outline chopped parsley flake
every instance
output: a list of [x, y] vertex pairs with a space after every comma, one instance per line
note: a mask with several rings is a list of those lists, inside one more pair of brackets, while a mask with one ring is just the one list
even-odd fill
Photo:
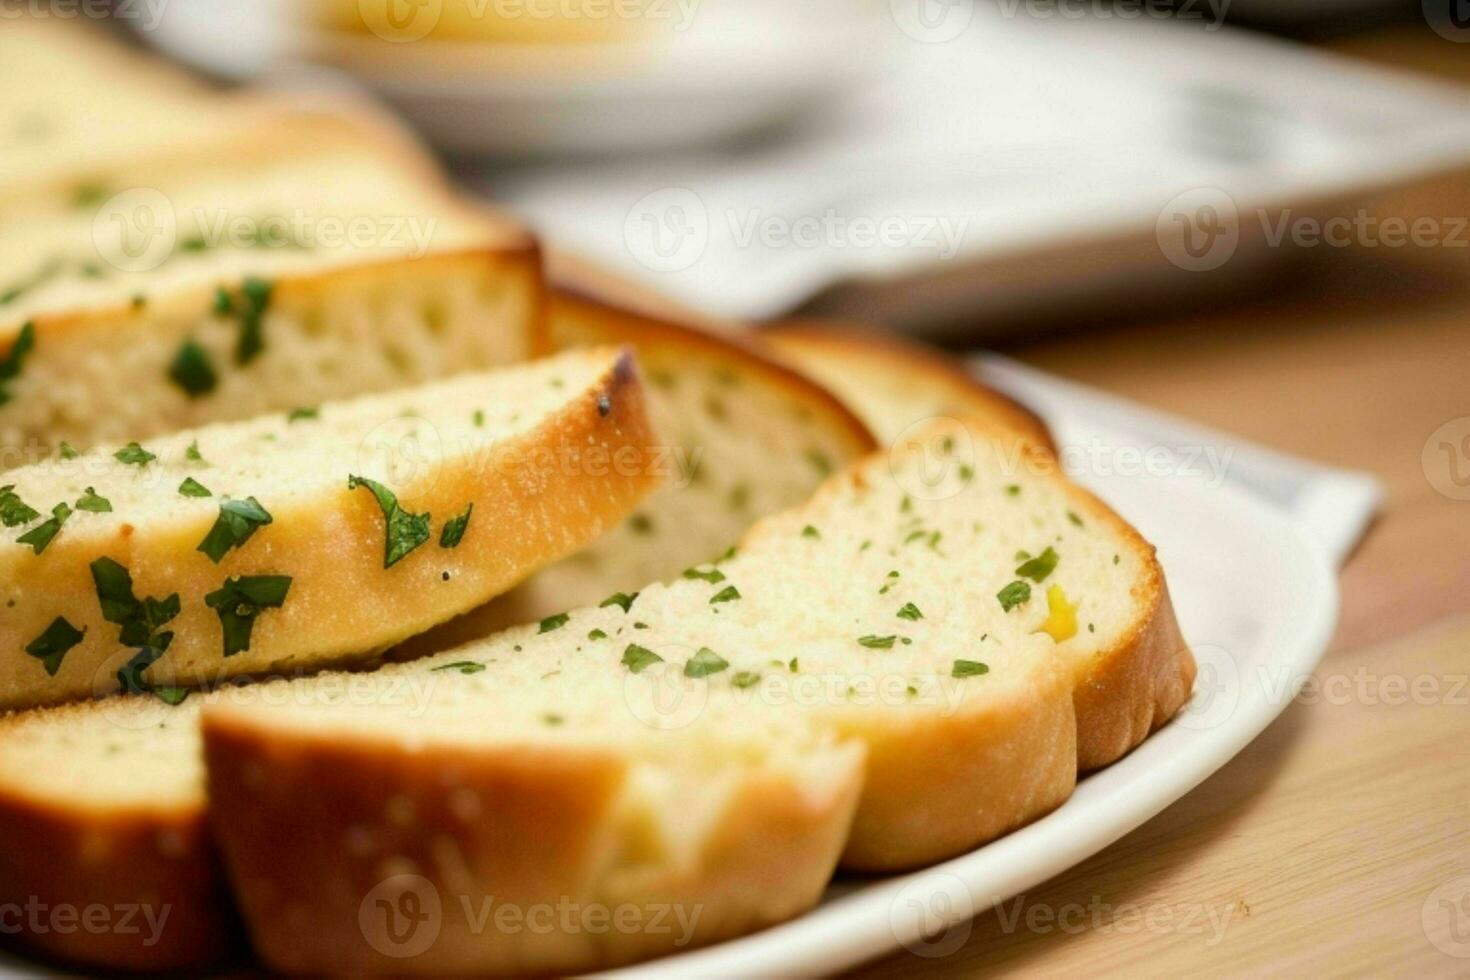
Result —
[[[20, 374], [25, 360], [35, 345], [35, 331], [33, 323], [27, 322], [20, 330], [14, 342], [0, 362], [0, 406], [8, 403], [12, 397], [7, 384]], [[9, 300], [6, 298], [0, 298], [0, 306]]]
[[233, 296], [223, 288], [217, 289], [214, 307], [215, 313], [222, 316], [233, 315], [237, 317], [239, 330], [235, 353], [235, 362], [242, 366], [254, 360], [264, 349], [263, 317], [270, 303], [274, 286], [270, 281], [248, 276], [243, 282], [238, 295]]
[[441, 530], [439, 546], [446, 549], [454, 548], [459, 545], [465, 533], [473, 511], [473, 502], [470, 502], [463, 513], [447, 520]]
[[729, 662], [707, 647], [702, 647], [686, 664], [683, 672], [685, 676], [692, 678], [700, 678], [726, 670], [729, 666]]
[[716, 584], [725, 581], [726, 575], [716, 567], [706, 571], [702, 571], [697, 568], [689, 568], [682, 573], [684, 578], [694, 580], [702, 580], [712, 584]]
[[79, 453], [68, 441], [61, 441], [59, 448], [59, 455], [64, 459], [70, 460], [78, 458]]
[[218, 377], [207, 351], [193, 339], [187, 339], [180, 345], [168, 370], [169, 377], [191, 398], [198, 398], [213, 391], [218, 383]]
[[114, 458], [123, 463], [129, 465], [145, 466], [158, 457], [142, 448], [137, 442], [130, 442], [128, 445], [114, 453]]
[[208, 463], [202, 456], [196, 439], [189, 444], [185, 451], [185, 459], [192, 462]]
[[314, 420], [319, 418], [320, 412], [319, 408], [315, 407], [299, 407], [290, 411], [287, 416], [287, 422], [292, 423], [304, 420]]
[[730, 584], [710, 598], [709, 603], [714, 604], [727, 602], [737, 600], [742, 597], [737, 587]]
[[111, 512], [113, 508], [109, 500], [97, 494], [94, 488], [89, 486], [85, 489], [83, 494], [74, 505], [76, 510], [94, 513], [100, 513]]
[[1067, 510], [1067, 519], [1074, 525], [1080, 528], [1084, 526], [1082, 518], [1073, 511]]
[[1015, 570], [1015, 574], [1022, 578], [1028, 578], [1037, 583], [1043, 582], [1055, 569], [1059, 561], [1059, 557], [1053, 548], [1049, 546], [1039, 556], [1029, 557]]
[[640, 534], [647, 534], [652, 532], [653, 528], [653, 520], [645, 514], [637, 513], [630, 517], [627, 523], [630, 529], [634, 532]]
[[220, 589], [205, 595], [205, 604], [215, 610], [221, 622], [223, 633], [223, 656], [229, 657], [249, 649], [255, 619], [267, 608], [281, 608], [285, 601], [292, 581], [291, 576], [279, 575], [229, 577]]
[[484, 671], [488, 668], [484, 663], [473, 661], [459, 661], [432, 668], [434, 672], [453, 671], [466, 675], [476, 674]]
[[485, 412], [481, 409], [476, 409], [472, 416], [472, 420], [475, 427], [479, 428], [484, 426], [486, 417]]
[[620, 662], [633, 673], [638, 674], [652, 664], [662, 662], [663, 658], [647, 648], [634, 644], [630, 644], [626, 648]]
[[242, 547], [260, 527], [272, 523], [273, 518], [253, 496], [243, 500], [221, 499], [219, 505], [219, 514], [214, 524], [196, 549], [205, 554], [217, 565], [232, 548]]
[[77, 629], [63, 617], [58, 616], [52, 622], [39, 636], [28, 644], [25, 649], [28, 654], [40, 660], [49, 676], [56, 675], [67, 652], [83, 640], [84, 631]]
[[923, 618], [923, 615], [919, 608], [912, 602], [908, 602], [897, 613], [898, 618], [912, 621], [916, 621]]
[[171, 706], [178, 706], [186, 700], [190, 692], [187, 688], [179, 686], [161, 686], [152, 688], [152, 692], [158, 699]]
[[430, 514], [426, 513], [415, 515], [402, 508], [393, 492], [378, 482], [358, 476], [349, 476], [348, 489], [367, 487], [374, 495], [385, 517], [385, 534], [384, 569], [389, 568], [428, 540], [430, 536]]
[[627, 614], [638, 595], [638, 593], [629, 594], [621, 592], [617, 592], [610, 596], [599, 604], [599, 608], [606, 608], [612, 606], [618, 606]]
[[812, 525], [806, 525], [803, 529], [802, 536], [808, 538], [820, 539], [821, 535], [818, 529]]
[[1019, 496], [1021, 492], [1021, 488], [1019, 484], [1011, 484], [1006, 486], [1005, 491], [1008, 496], [1015, 497]]
[[804, 454], [806, 459], [819, 474], [824, 477], [830, 474], [834, 468], [829, 456], [817, 448], [808, 448]]
[[28, 531], [17, 539], [17, 543], [31, 545], [36, 555], [41, 555], [61, 529], [72, 513], [72, 509], [67, 503], [58, 503], [52, 510], [52, 517]]
[[983, 662], [961, 659], [956, 659], [953, 663], [951, 676], [955, 678], [964, 678], [983, 675], [989, 672], [989, 666]]
[[179, 485], [177, 492], [183, 496], [200, 498], [211, 497], [213, 493], [192, 477], [186, 477], [183, 482]]
[[132, 579], [126, 568], [110, 558], [102, 557], [91, 562], [90, 568], [104, 620], [122, 626], [119, 639], [125, 646], [140, 646], [146, 644], [154, 632], [177, 615], [181, 606], [177, 593], [161, 601], [150, 597], [140, 600], [134, 596]]
[[741, 671], [734, 674], [731, 679], [732, 685], [737, 688], [742, 689], [748, 688], [760, 682], [761, 675], [757, 672], [747, 671]]
[[569, 614], [564, 612], [546, 618], [541, 620], [539, 625], [538, 634], [543, 634], [557, 630], [564, 626], [569, 622], [570, 618]]
[[588, 640], [601, 640], [607, 638], [607, 633], [599, 628], [595, 628], [588, 633]]
[[15, 527], [26, 524], [40, 516], [40, 512], [24, 503], [14, 491], [14, 485], [7, 485], [0, 488], [0, 522], [7, 527]]
[[891, 649], [897, 639], [896, 635], [879, 636], [877, 635], [868, 635], [858, 639], [858, 643], [865, 648], [876, 649]]
[[1022, 580], [1017, 580], [1008, 584], [996, 594], [1003, 611], [1009, 612], [1012, 608], [1029, 600], [1031, 596], [1030, 584]]

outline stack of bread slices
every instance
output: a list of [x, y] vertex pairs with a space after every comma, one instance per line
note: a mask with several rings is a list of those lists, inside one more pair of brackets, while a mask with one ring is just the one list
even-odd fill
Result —
[[[1195, 672], [1152, 547], [1110, 509], [1062, 476], [1044, 423], [936, 353], [832, 324], [790, 324], [764, 333], [624, 308], [570, 276], [544, 273], [535, 240], [512, 222], [455, 196], [431, 160], [389, 124], [360, 114], [326, 115], [210, 91], [68, 23], [9, 21], [0, 35], [0, 78], [46, 78], [0, 107], [9, 154], [0, 169], [0, 709], [0, 892], [46, 908], [133, 909], [134, 928], [56, 929], [31, 916], [13, 939], [33, 953], [84, 969], [199, 970], [250, 957], [289, 972], [524, 974], [598, 970], [743, 935], [807, 911], [839, 872], [909, 869], [965, 853], [1063, 805], [1081, 773], [1123, 757], [1187, 701]], [[492, 929], [472, 913], [486, 904], [685, 910], [689, 929]], [[433, 929], [403, 931], [398, 913], [431, 916]]]

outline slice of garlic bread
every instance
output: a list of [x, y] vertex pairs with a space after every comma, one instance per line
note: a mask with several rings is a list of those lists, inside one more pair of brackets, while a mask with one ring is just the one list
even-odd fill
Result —
[[536, 246], [518, 226], [451, 198], [431, 166], [382, 134], [354, 122], [300, 114], [209, 148], [117, 166], [100, 175], [87, 198], [66, 181], [0, 204], [0, 442], [7, 467], [36, 459], [64, 441], [78, 448], [386, 389], [524, 359], [541, 348], [540, 273]]
[[148, 687], [179, 688], [268, 671], [306, 671], [375, 652], [486, 601], [537, 569], [585, 544], [623, 516], [657, 481], [647, 459], [655, 444], [629, 354], [602, 347], [492, 373], [466, 375], [416, 388], [90, 451], [8, 471], [0, 495], [0, 587], [8, 612], [0, 623], [0, 645], [14, 652], [0, 667], [0, 708], [18, 708]]
[[410, 659], [484, 636], [492, 630], [531, 621], [598, 600], [614, 591], [634, 591], [651, 582], [669, 580], [727, 550], [758, 518], [804, 503], [828, 475], [869, 453], [876, 445], [861, 421], [829, 392], [772, 357], [753, 336], [715, 335], [691, 325], [632, 312], [580, 291], [559, 287], [550, 295], [548, 332], [553, 343], [561, 348], [605, 344], [628, 344], [635, 350], [646, 381], [650, 414], [664, 441], [659, 451], [666, 481], [623, 523], [575, 555], [542, 572], [482, 609], [412, 640], [395, 657]]
[[864, 327], [817, 321], [786, 321], [763, 329], [762, 337], [783, 356], [837, 393], [873, 429], [884, 445], [891, 445], [910, 429], [937, 417], [975, 417], [992, 420], [1025, 436], [1033, 443], [1056, 451], [1047, 426], [1026, 407], [976, 380], [963, 366], [939, 350], [916, 341]]
[[[712, 789], [780, 758], [773, 780], [788, 779], [793, 752], [813, 771], [830, 748], [858, 744], [866, 757], [863, 786], [842, 863], [858, 869], [895, 869], [950, 857], [1036, 818], [1067, 798], [1078, 772], [1073, 683], [1099, 659], [1127, 658], [1140, 646], [1166, 648], [1187, 662], [1152, 549], [1105, 507], [1058, 476], [1039, 448], [1017, 461], [1009, 430], [943, 423], [833, 478], [808, 505], [758, 523], [734, 554], [670, 585], [655, 585], [410, 664], [384, 668], [349, 695], [310, 680], [231, 692], [204, 707], [205, 753], [214, 826], [256, 947], [272, 966], [291, 971], [526, 973], [594, 969], [682, 947], [645, 929], [584, 943], [571, 927], [534, 940], [476, 927], [470, 911], [507, 894], [512, 905], [662, 904], [711, 916], [686, 941], [715, 942], [746, 921], [734, 870], [766, 859], [749, 830], [780, 819], [793, 805], [709, 807]], [[397, 902], [408, 892], [440, 903], [435, 937], [410, 950], [372, 901]], [[815, 854], [831, 827], [805, 825], [809, 843], [782, 852]], [[791, 881], [808, 882], [814, 869], [787, 861]], [[588, 772], [601, 772], [613, 787], [588, 787]], [[528, 854], [558, 859], [528, 868]]]
[[[155, 58], [150, 58], [113, 40], [78, 11], [80, 4], [0, 4], [0, 87], [7, 95], [0, 105], [0, 200], [37, 182], [67, 180], [84, 192], [93, 173], [117, 163], [230, 136], [259, 116], [277, 110], [256, 99], [222, 95]], [[150, 17], [160, 9], [156, 4], [131, 3], [131, 16]]]

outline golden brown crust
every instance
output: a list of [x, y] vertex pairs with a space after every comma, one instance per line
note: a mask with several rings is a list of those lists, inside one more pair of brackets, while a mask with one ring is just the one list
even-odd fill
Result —
[[[113, 814], [103, 822], [86, 813], [41, 803], [0, 790], [0, 893], [9, 901], [34, 907], [44, 928], [32, 929], [28, 910], [14, 941], [24, 949], [83, 966], [146, 972], [195, 969], [229, 958], [242, 949], [237, 919], [200, 811]], [[105, 927], [86, 928], [84, 917], [71, 924], [55, 915], [105, 915]]]
[[[22, 933], [20, 941], [68, 961], [156, 970], [190, 968], [228, 953], [231, 923], [201, 811], [190, 807], [139, 812], [123, 809], [89, 811], [42, 800], [18, 787], [0, 784], [0, 890], [3, 895], [35, 896], [53, 905], [78, 902], [80, 897], [115, 905], [166, 902], [172, 907], [163, 942], [143, 946], [143, 936], [113, 932]], [[655, 483], [647, 468], [618, 472], [613, 468], [600, 475], [543, 483], [504, 511], [525, 525], [530, 508], [539, 515], [533, 525], [557, 529], [562, 539], [543, 543], [533, 557], [510, 534], [480, 536], [485, 554], [475, 561], [499, 567], [509, 560], [538, 565], [578, 547], [620, 518]], [[653, 444], [636, 375], [626, 354], [622, 355], [597, 392], [590, 392], [567, 411], [556, 435], [583, 444], [591, 433], [619, 433], [609, 444], [643, 447]], [[96, 705], [74, 705], [58, 710], [87, 711]], [[466, 536], [459, 549], [472, 546], [473, 536]], [[609, 397], [600, 405], [598, 393]]]
[[953, 411], [998, 422], [1054, 453], [1057, 448], [1048, 427], [1036, 414], [1016, 400], [981, 383], [951, 357], [928, 345], [865, 327], [821, 321], [794, 320], [773, 324], [760, 331], [778, 351], [856, 364], [868, 370], [889, 373], [899, 371], [923, 377], [930, 388], [944, 391]]
[[[820, 897], [846, 834], [859, 783], [860, 753], [840, 750], [829, 759], [832, 789], [821, 793], [757, 772], [740, 782], [689, 863], [648, 875], [636, 852], [637, 825], [619, 808], [632, 763], [619, 751], [549, 746], [408, 750], [399, 745], [257, 728], [246, 715], [223, 707], [206, 712], [203, 727], [216, 832], [257, 950], [270, 966], [289, 972], [516, 975], [572, 972], [630, 962], [743, 934], [802, 912]], [[636, 910], [631, 928], [592, 928], [587, 916], [598, 914], [615, 921], [621, 910]], [[560, 914], [564, 908], [573, 916], [573, 928], [534, 929], [536, 919]], [[494, 917], [508, 908], [521, 926]], [[414, 927], [409, 914], [428, 915]]]
[[1037, 677], [1036, 683], [1007, 699], [987, 702], [982, 711], [914, 712], [912, 717], [868, 717], [844, 731], [864, 741], [869, 749], [866, 779], [853, 829], [841, 859], [844, 868], [861, 871], [895, 871], [929, 864], [959, 855], [1035, 820], [1061, 805], [1071, 795], [1076, 781], [1076, 724], [1070, 698], [1070, 676], [1060, 668]]
[[552, 339], [559, 347], [575, 341], [586, 342], [590, 332], [600, 343], [627, 342], [638, 348], [667, 348], [680, 351], [695, 350], [722, 361], [738, 371], [750, 371], [782, 386], [793, 396], [827, 417], [830, 427], [845, 434], [852, 456], [859, 456], [879, 448], [876, 439], [864, 422], [840, 398], [781, 359], [779, 354], [754, 333], [714, 332], [691, 324], [656, 318], [612, 304], [588, 292], [554, 285], [549, 299]]

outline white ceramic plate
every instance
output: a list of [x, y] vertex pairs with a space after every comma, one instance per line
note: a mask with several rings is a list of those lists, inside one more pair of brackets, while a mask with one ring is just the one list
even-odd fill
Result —
[[970, 933], [970, 918], [1079, 863], [1155, 815], [1216, 771], [1262, 731], [1289, 703], [1324, 653], [1337, 618], [1336, 574], [1315, 536], [1283, 513], [1223, 480], [1205, 464], [1171, 475], [1123, 475], [1133, 470], [1117, 447], [1138, 444], [1135, 438], [1077, 416], [1054, 419], [1064, 445], [1087, 448], [1092, 473], [1075, 473], [1157, 545], [1184, 631], [1201, 666], [1194, 699], [1179, 717], [1120, 762], [1083, 780], [1068, 803], [1041, 821], [964, 856], [923, 871], [876, 880], [837, 881], [820, 907], [796, 920], [749, 937], [621, 971], [616, 976], [651, 978], [703, 976], [776, 977], [826, 975], [903, 947], [937, 956], [959, 947]]

